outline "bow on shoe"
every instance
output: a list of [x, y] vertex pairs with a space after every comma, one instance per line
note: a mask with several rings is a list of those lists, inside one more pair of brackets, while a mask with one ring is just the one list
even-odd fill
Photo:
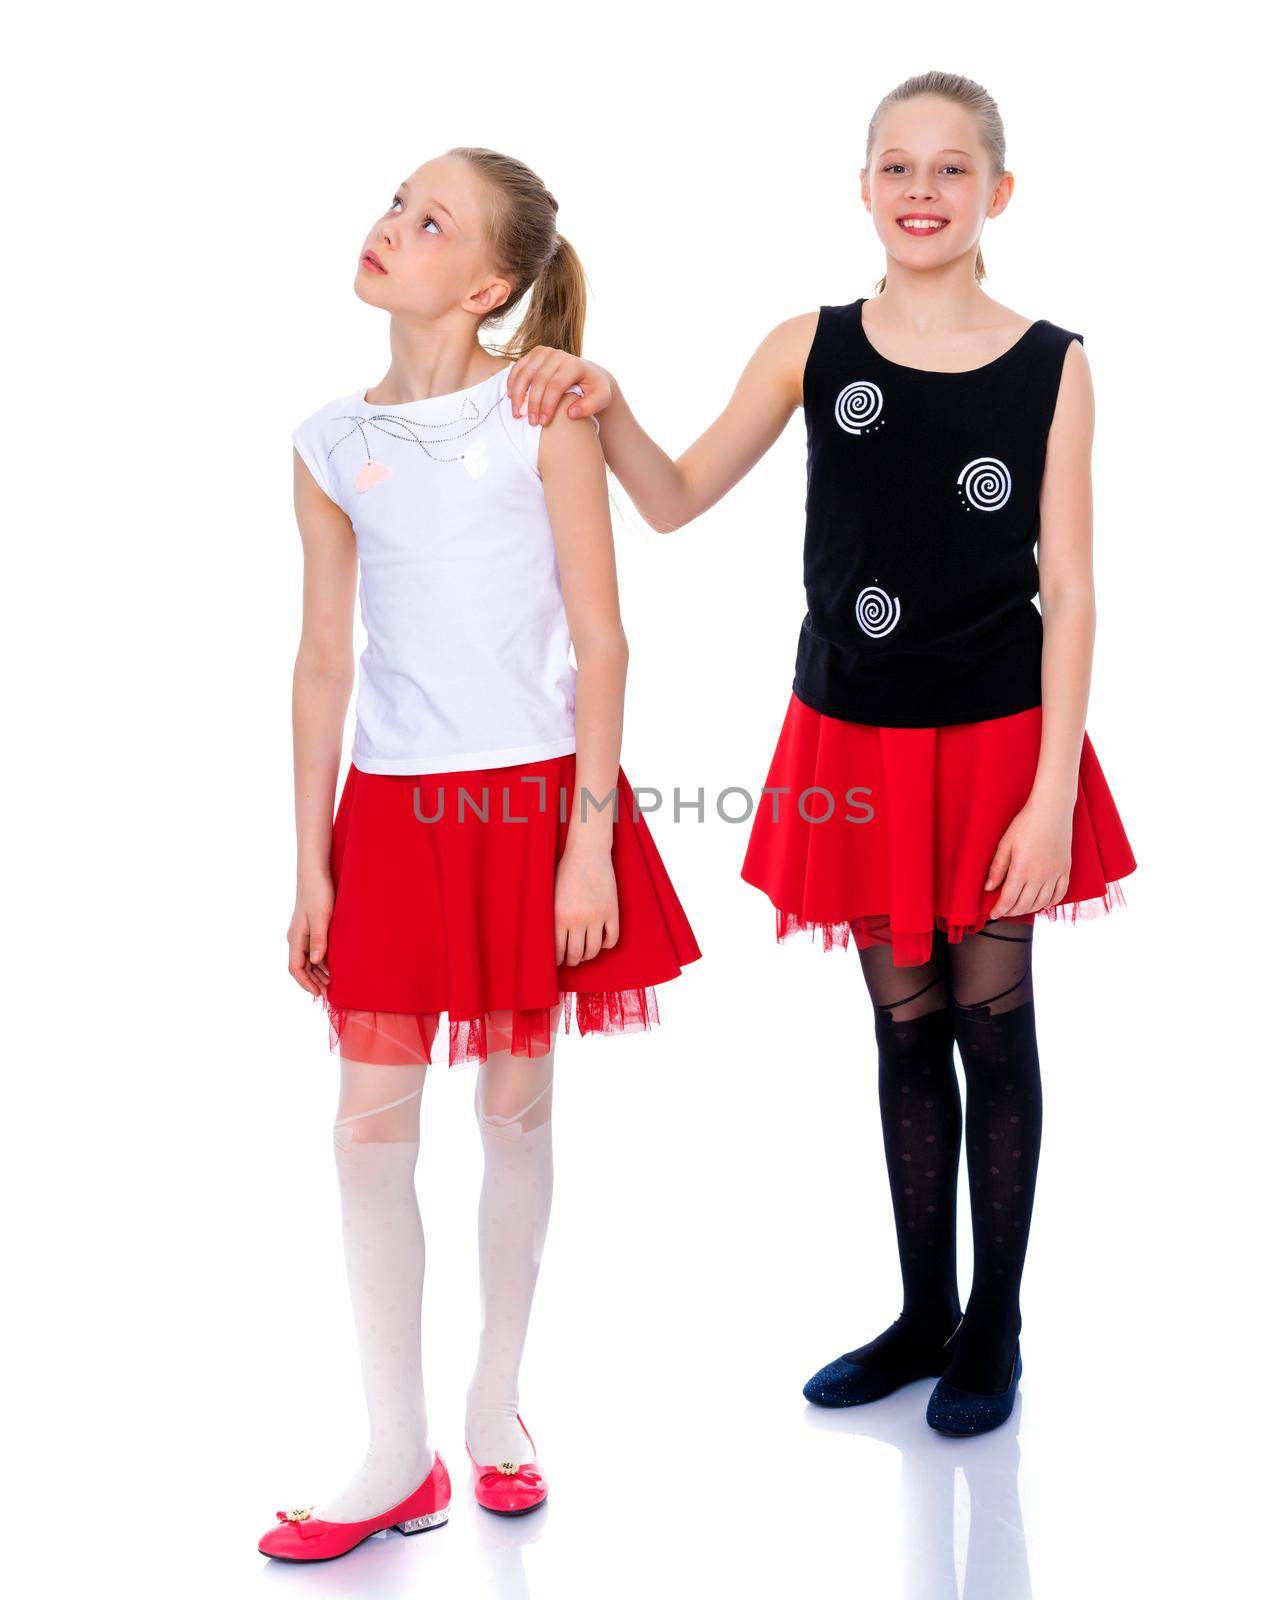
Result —
[[324, 1532], [328, 1524], [321, 1520], [312, 1518], [310, 1508], [296, 1508], [288, 1511], [276, 1510], [277, 1522], [294, 1524], [300, 1537], [307, 1538], [317, 1537]]
[[543, 1476], [531, 1462], [514, 1467], [505, 1463], [497, 1467], [487, 1468], [479, 1476], [479, 1485], [487, 1489], [501, 1489], [522, 1488], [536, 1491], [543, 1487]]

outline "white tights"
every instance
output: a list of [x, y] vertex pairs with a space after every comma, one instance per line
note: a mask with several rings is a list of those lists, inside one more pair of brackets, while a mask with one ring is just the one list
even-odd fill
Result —
[[481, 1070], [476, 1086], [475, 1107], [485, 1155], [478, 1221], [482, 1324], [476, 1365], [467, 1396], [466, 1437], [471, 1452], [481, 1465], [533, 1460], [533, 1451], [517, 1420], [518, 1376], [551, 1205], [553, 1181], [552, 1138], [552, 1056], [530, 1061], [506, 1055], [491, 1057]]
[[[421, 1319], [425, 1263], [424, 1237], [414, 1178], [419, 1148], [420, 1107], [426, 1068], [418, 1064], [378, 1065], [342, 1058], [334, 1140], [346, 1260], [369, 1418], [369, 1445], [364, 1461], [345, 1486], [315, 1506], [315, 1517], [339, 1521], [364, 1520], [399, 1502], [423, 1480], [433, 1463], [424, 1396]], [[480, 1465], [531, 1460], [533, 1452], [516, 1420], [519, 1370], [549, 1214], [552, 1191], [551, 1119], [553, 1055], [531, 1059], [496, 1051], [478, 1068], [475, 1107], [485, 1157], [478, 1227], [483, 1321], [477, 1361], [467, 1398], [466, 1439]]]

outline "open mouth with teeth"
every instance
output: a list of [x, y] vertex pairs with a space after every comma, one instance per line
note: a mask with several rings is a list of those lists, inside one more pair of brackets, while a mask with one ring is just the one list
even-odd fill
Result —
[[931, 234], [939, 232], [948, 225], [948, 219], [937, 217], [932, 217], [908, 215], [896, 219], [897, 225], [907, 231], [917, 234]]

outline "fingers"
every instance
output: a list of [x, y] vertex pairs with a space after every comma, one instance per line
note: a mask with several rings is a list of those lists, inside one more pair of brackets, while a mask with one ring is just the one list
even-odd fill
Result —
[[1025, 870], [1013, 866], [1004, 892], [991, 912], [991, 917], [1028, 915], [1035, 913], [1047, 904], [1050, 885], [1048, 880], [1038, 883], [1026, 877]]
[[558, 379], [553, 365], [539, 370], [530, 385], [527, 404], [527, 417], [531, 425], [544, 425], [550, 422], [560, 398], [568, 385], [567, 380]]
[[561, 963], [572, 967], [580, 964], [584, 957], [584, 949], [586, 941], [586, 926], [581, 923], [569, 923], [565, 930], [564, 953]]
[[1066, 892], [1070, 875], [1061, 875], [1055, 878], [1047, 878], [1037, 885], [1025, 879], [1022, 891], [1000, 914], [1005, 915], [1037, 914], [1041, 911], [1060, 902]]
[[581, 380], [583, 395], [575, 397], [566, 414], [573, 419], [593, 417], [605, 409], [611, 396], [610, 391], [602, 384], [585, 378]]
[[[508, 389], [514, 416], [519, 417], [528, 407], [531, 387], [545, 372], [546, 365], [560, 353], [548, 347], [538, 346], [520, 358], [514, 365], [508, 378]], [[529, 415], [530, 422], [536, 421], [531, 409]]]
[[297, 983], [313, 996], [319, 996], [330, 981], [330, 973], [327, 961], [327, 914], [323, 912], [307, 915], [299, 912], [287, 933], [289, 952], [289, 972]]
[[588, 917], [578, 921], [572, 920], [557, 924], [557, 965], [575, 966], [592, 959], [604, 948], [612, 948], [617, 944], [620, 932], [617, 910], [606, 915]]
[[327, 960], [327, 916], [321, 913], [312, 912], [307, 920], [310, 931], [308, 952], [310, 975], [323, 986], [328, 984], [330, 975]]
[[1055, 880], [1047, 879], [1040, 883], [1035, 893], [1031, 898], [1032, 902], [1028, 909], [1036, 914], [1050, 903]]
[[1002, 840], [992, 860], [984, 887], [987, 891], [996, 887], [1005, 879], [1010, 864], [1012, 853], [1011, 847]]
[[291, 928], [288, 933], [289, 955], [288, 969], [291, 975], [302, 988], [314, 996], [318, 996], [321, 991], [318, 983], [312, 975], [307, 950], [307, 935], [305, 927]]
[[514, 416], [519, 417], [523, 411], [531, 425], [545, 425], [552, 420], [561, 398], [575, 379], [574, 374], [582, 365], [579, 359], [552, 348], [539, 346], [522, 357], [513, 368], [508, 380], [508, 388]]
[[1026, 888], [1025, 878], [1020, 868], [1011, 863], [1004, 876], [1004, 887], [988, 916], [993, 920], [1010, 914]]
[[520, 417], [523, 398], [527, 390], [527, 380], [533, 357], [532, 353], [528, 353], [516, 360], [507, 377], [507, 392], [514, 416]]

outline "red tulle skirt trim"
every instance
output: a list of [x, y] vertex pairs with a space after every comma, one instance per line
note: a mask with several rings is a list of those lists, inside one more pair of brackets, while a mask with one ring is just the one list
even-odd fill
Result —
[[[806, 931], [826, 949], [890, 945], [895, 966], [921, 965], [929, 959], [936, 931], [955, 943], [985, 927], [1002, 889], [983, 889], [999, 840], [1030, 794], [1040, 754], [1041, 708], [997, 719], [933, 729], [882, 728], [842, 721], [817, 712], [792, 695], [766, 782], [779, 798], [757, 810], [742, 870], [743, 879], [768, 894], [776, 911], [776, 936], [779, 942]], [[1084, 734], [1073, 823], [1071, 870], [1064, 899], [1038, 912], [999, 919], [1014, 922], [1090, 919], [1126, 904], [1119, 880], [1136, 870], [1136, 861], [1088, 734]]]
[[[467, 1019], [451, 1018], [444, 1023], [447, 1033], [447, 1061], [450, 1066], [483, 1061], [492, 1053], [503, 1051], [522, 1058], [537, 1059], [551, 1053], [556, 1013], [562, 1016], [564, 1033], [569, 1034], [576, 1016], [579, 1035], [624, 1033], [651, 1029], [660, 1022], [656, 989], [649, 986], [621, 991], [565, 991], [555, 1006], [490, 1011], [479, 1017]], [[426, 1065], [432, 1063], [432, 1054], [445, 1014], [440, 1012], [410, 1013], [362, 1011], [336, 1007], [323, 997], [330, 1028], [330, 1049], [350, 1059], [377, 1065]]]
[[614, 945], [573, 966], [556, 962], [555, 893], [557, 867], [566, 845], [577, 761], [573, 754], [509, 767], [403, 777], [349, 770], [335, 817], [331, 863], [335, 894], [327, 954], [330, 980], [324, 995], [332, 1048], [347, 1057], [381, 1064], [430, 1062], [440, 1029], [446, 1026], [448, 1063], [482, 1061], [495, 1050], [533, 1058], [549, 1052], [561, 1013], [565, 1032], [606, 1035], [649, 1029], [659, 1022], [655, 985], [671, 981], [701, 953], [625, 773], [619, 772], [611, 856], [618, 897], [619, 935]]
[[[814, 943], [821, 936], [824, 950], [829, 951], [838, 946], [847, 949], [851, 940], [859, 951], [878, 945], [895, 945], [895, 936], [888, 915], [864, 916], [838, 922], [805, 921], [795, 914], [777, 909], [776, 914], [776, 939], [780, 943], [807, 931]], [[1103, 895], [1086, 900], [1071, 902], [1063, 901], [1034, 913], [1002, 917], [1001, 922], [1030, 923], [1038, 916], [1051, 920], [1076, 921], [1097, 917], [1126, 904], [1120, 882], [1107, 884]], [[918, 965], [929, 959], [933, 936], [925, 934], [914, 940], [899, 934], [896, 941], [898, 955], [895, 965]], [[942, 916], [935, 916], [935, 928], [946, 935], [948, 942], [957, 943], [987, 925], [991, 918], [973, 922], [956, 922]], [[900, 958], [905, 954], [918, 954], [918, 960], [905, 961]]]

